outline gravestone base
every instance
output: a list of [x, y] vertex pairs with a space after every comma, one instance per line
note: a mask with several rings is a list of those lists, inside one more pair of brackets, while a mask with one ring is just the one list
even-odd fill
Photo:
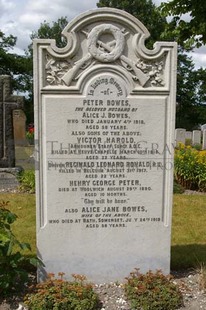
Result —
[[0, 190], [6, 190], [4, 191], [16, 189], [19, 186], [18, 175], [23, 169], [22, 167], [14, 167], [12, 168], [0, 168]]

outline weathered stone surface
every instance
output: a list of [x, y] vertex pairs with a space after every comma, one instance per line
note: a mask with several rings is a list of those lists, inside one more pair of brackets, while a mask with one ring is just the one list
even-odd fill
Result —
[[185, 144], [186, 136], [186, 129], [181, 128], [177, 128], [176, 130], [175, 128], [175, 144], [177, 147], [179, 143]]
[[19, 185], [18, 175], [22, 170], [22, 168], [20, 167], [16, 167], [12, 168], [0, 168], [0, 191], [5, 190], [5, 191], [14, 189], [18, 187]]
[[203, 135], [202, 148], [204, 151], [206, 148], [206, 129], [203, 130]]
[[1, 75], [0, 78], [0, 168], [9, 167], [15, 167], [15, 149], [14, 144], [13, 121], [13, 116], [12, 111], [15, 109], [19, 109], [23, 108], [23, 96], [15, 96], [11, 94], [11, 83], [10, 76], [5, 75]]
[[201, 143], [201, 131], [199, 130], [193, 130], [192, 140], [192, 144], [195, 145], [200, 145]]
[[37, 243], [39, 256], [46, 266], [39, 270], [39, 279], [43, 278], [46, 272], [65, 272], [68, 277], [72, 273], [86, 274], [90, 280], [97, 282], [121, 281], [136, 267], [143, 271], [161, 269], [166, 273], [170, 270], [170, 244], [173, 173], [173, 165], [176, 65], [176, 43], [158, 42], [153, 50], [147, 50], [144, 45], [144, 40], [150, 35], [143, 24], [128, 13], [114, 9], [105, 8], [87, 12], [73, 20], [63, 31], [63, 35], [68, 39], [68, 45], [62, 49], [56, 48], [54, 40], [34, 40], [35, 88], [35, 113], [37, 180]]
[[20, 146], [24, 146], [28, 145], [28, 141], [26, 139], [26, 116], [23, 110], [13, 110], [13, 119], [14, 137], [15, 145]]

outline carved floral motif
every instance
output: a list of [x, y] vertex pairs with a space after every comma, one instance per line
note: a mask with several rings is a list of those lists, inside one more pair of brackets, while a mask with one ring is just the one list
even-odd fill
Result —
[[[47, 59], [49, 59], [46, 65], [46, 79], [47, 85], [55, 86], [56, 85], [63, 85], [68, 84], [63, 81], [65, 77], [72, 68], [74, 69], [73, 72], [76, 71], [76, 77], [71, 77], [75, 80], [79, 80], [78, 79], [81, 75], [81, 73], [89, 67], [98, 62], [92, 62], [82, 63], [80, 68], [77, 63], [75, 63], [68, 59], [59, 60], [47, 54]], [[131, 74], [134, 81], [139, 84], [139, 76], [134, 72], [139, 69], [148, 77], [147, 85], [146, 83], [145, 87], [162, 87], [165, 85], [164, 78], [165, 59], [163, 58], [159, 61], [154, 61], [146, 62], [139, 59], [136, 64], [131, 67], [127, 64], [122, 61], [118, 64], [122, 66]], [[72, 66], [73, 63], [73, 68]]]
[[[163, 56], [159, 61], [145, 61], [139, 58], [136, 62], [132, 60], [123, 54], [125, 43], [125, 36], [128, 34], [113, 25], [107, 24], [103, 24], [95, 27], [88, 33], [82, 31], [87, 37], [88, 52], [80, 59], [75, 60], [73, 59], [58, 59], [53, 57], [47, 53], [46, 56], [46, 79], [47, 85], [65, 85], [70, 86], [73, 81], [78, 80], [82, 73], [90, 67], [98, 63], [111, 63], [119, 65], [128, 71], [135, 82], [143, 87], [161, 87], [165, 85], [164, 78], [165, 56]], [[101, 41], [101, 35], [110, 33], [114, 38], [114, 40], [106, 43]]]
[[60, 60], [51, 56], [52, 55], [46, 54], [46, 64], [45, 68], [46, 72], [46, 79], [47, 85], [63, 85], [62, 77], [71, 67], [71, 61], [67, 59]]

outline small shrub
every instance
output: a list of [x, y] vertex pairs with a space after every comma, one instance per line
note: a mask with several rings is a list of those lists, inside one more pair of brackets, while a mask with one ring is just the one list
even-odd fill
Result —
[[127, 297], [131, 304], [131, 309], [152, 310], [172, 310], [177, 309], [183, 305], [183, 298], [181, 293], [179, 289], [172, 281], [172, 275], [164, 276], [160, 271], [154, 272], [150, 271], [145, 274], [140, 274], [137, 268], [135, 271], [130, 274], [130, 277], [126, 278], [127, 282], [125, 285], [125, 292]]
[[32, 193], [36, 192], [35, 191], [35, 174], [34, 170], [26, 170], [22, 172], [21, 172], [19, 176], [20, 185], [20, 189], [27, 192]]
[[185, 145], [188, 146], [190, 145], [191, 147], [192, 143], [192, 139], [188, 139], [188, 137], [185, 141]]
[[199, 151], [202, 149], [202, 145], [200, 144], [196, 144], [192, 146], [194, 147], [193, 148]]
[[32, 293], [26, 295], [25, 300], [25, 304], [29, 310], [54, 310], [52, 309], [59, 310], [63, 309], [68, 310], [92, 310], [99, 309], [99, 300], [97, 294], [94, 292], [91, 284], [85, 283], [86, 277], [81, 275], [72, 275], [75, 280], [70, 282], [63, 280], [64, 273], [59, 273], [60, 279], [55, 279], [53, 274], [48, 274], [48, 280], [42, 283], [38, 284], [32, 289]]
[[26, 137], [30, 144], [34, 144], [34, 125], [32, 124], [30, 124], [27, 132], [26, 133]]
[[184, 193], [185, 189], [179, 184], [175, 181], [174, 182], [173, 189], [173, 193], [176, 194], [180, 194]]
[[22, 243], [18, 241], [12, 231], [11, 226], [17, 219], [16, 215], [6, 208], [8, 206], [8, 202], [1, 201], [0, 204], [0, 295], [2, 294], [6, 295], [23, 283], [28, 280], [28, 273], [23, 267], [24, 263], [36, 265], [38, 259], [30, 259], [25, 257], [20, 251], [27, 249], [31, 250], [29, 243]]
[[206, 151], [199, 151], [189, 146], [179, 145], [178, 149], [175, 150], [174, 169], [175, 180], [185, 188], [188, 189], [195, 190], [206, 191]]

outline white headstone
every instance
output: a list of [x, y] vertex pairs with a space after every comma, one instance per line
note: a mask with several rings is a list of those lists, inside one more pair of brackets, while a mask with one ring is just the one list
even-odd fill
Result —
[[206, 128], [206, 124], [204, 124], [201, 126], [201, 130], [204, 131]]
[[192, 132], [190, 131], [186, 131], [185, 134], [185, 144], [188, 145], [192, 145]]
[[206, 148], [206, 129], [204, 129], [203, 132], [203, 136], [202, 149], [205, 150]]
[[192, 143], [194, 145], [202, 144], [201, 143], [201, 131], [199, 130], [193, 130]]
[[161, 269], [167, 274], [170, 269], [171, 215], [173, 183], [173, 164], [176, 70], [176, 43], [158, 42], [153, 50], [147, 50], [143, 44], [149, 33], [142, 23], [126, 12], [114, 9], [103, 8], [86, 12], [75, 19], [63, 30], [63, 34], [68, 40], [68, 45], [62, 49], [56, 48], [54, 40], [34, 40], [35, 118], [35, 125], [38, 156], [37, 161], [37, 244], [39, 256], [46, 266], [39, 269], [39, 279], [44, 278], [45, 272], [65, 272], [68, 277], [73, 273], [85, 274], [91, 281], [100, 282], [121, 281], [136, 267], [143, 271]]
[[192, 132], [190, 131], [186, 131], [185, 136], [186, 139], [192, 139]]
[[185, 144], [186, 134], [186, 129], [181, 128], [177, 128], [176, 130], [175, 128], [175, 144], [177, 147], [179, 143], [181, 143]]

